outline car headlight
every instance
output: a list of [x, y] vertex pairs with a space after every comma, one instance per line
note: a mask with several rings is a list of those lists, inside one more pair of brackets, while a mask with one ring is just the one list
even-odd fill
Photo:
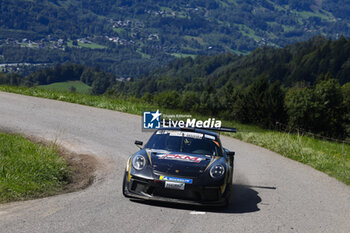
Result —
[[210, 174], [212, 178], [218, 178], [224, 175], [225, 171], [225, 169], [223, 165], [220, 164], [218, 165], [211, 166], [213, 167], [210, 169]]
[[146, 163], [146, 160], [144, 156], [140, 155], [135, 155], [133, 158], [132, 163], [133, 167], [137, 170], [141, 170], [145, 167]]

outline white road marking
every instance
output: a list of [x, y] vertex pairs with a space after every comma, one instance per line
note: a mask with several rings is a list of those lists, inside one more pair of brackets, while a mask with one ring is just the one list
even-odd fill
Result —
[[191, 210], [190, 214], [195, 215], [202, 215], [206, 214], [206, 212], [192, 211]]

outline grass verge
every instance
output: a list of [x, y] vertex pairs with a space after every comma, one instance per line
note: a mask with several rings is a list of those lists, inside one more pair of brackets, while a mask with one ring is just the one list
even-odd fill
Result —
[[66, 162], [63, 158], [59, 156], [58, 148], [53, 144], [47, 147], [45, 146], [36, 144], [18, 135], [15, 135], [0, 133], [0, 203], [18, 200], [21, 200], [47, 196], [55, 194], [62, 190], [63, 186], [71, 181], [71, 176], [70, 171]]
[[308, 165], [331, 176], [348, 185], [350, 185], [350, 147], [349, 145], [320, 140], [310, 137], [281, 132], [269, 131], [263, 132], [239, 132], [235, 137], [239, 139], [271, 150], [284, 156]]
[[[236, 122], [223, 121], [223, 125], [237, 128], [238, 134], [229, 134], [229, 136], [236, 138], [240, 140], [261, 146], [276, 152], [284, 156], [298, 161], [308, 165], [329, 175], [350, 186], [350, 146], [345, 144], [336, 143], [320, 140], [310, 137], [281, 132], [266, 130], [253, 126], [240, 124]], [[52, 92], [36, 88], [15, 87], [5, 86], [0, 86], [0, 91], [3, 91], [58, 100], [86, 105], [140, 115], [145, 110], [151, 110], [160, 109], [162, 113], [173, 114], [181, 114], [181, 112], [174, 110], [163, 109], [151, 104], [145, 103], [138, 99], [133, 98], [125, 99], [117, 99], [106, 96], [93, 96], [85, 94], [81, 94], [65, 92]], [[209, 117], [191, 114], [198, 119], [206, 119]]]

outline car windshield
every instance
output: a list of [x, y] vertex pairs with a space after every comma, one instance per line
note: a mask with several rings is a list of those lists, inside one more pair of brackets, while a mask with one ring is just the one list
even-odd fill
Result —
[[188, 132], [169, 130], [159, 130], [152, 136], [145, 147], [149, 149], [154, 149], [167, 150], [173, 152], [183, 152], [188, 153], [208, 155], [215, 156], [222, 156], [222, 151], [219, 143], [212, 135], [195, 132]]

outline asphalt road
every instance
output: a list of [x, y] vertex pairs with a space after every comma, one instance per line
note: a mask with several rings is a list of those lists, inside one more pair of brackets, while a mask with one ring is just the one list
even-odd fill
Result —
[[305, 165], [301, 164], [259, 147], [226, 137], [222, 137], [224, 147], [236, 151], [235, 164], [234, 187], [231, 206], [226, 209], [200, 209], [188, 206], [133, 202], [123, 197], [121, 191], [123, 170], [128, 156], [138, 150], [133, 143], [135, 139], [146, 141], [150, 135], [141, 131], [141, 120], [139, 116], [56, 101], [30, 97], [0, 92], [0, 128], [55, 141], [75, 152], [92, 154], [98, 157], [102, 164], [93, 185], [82, 191], [35, 200], [0, 205], [0, 233], [31, 232], [35, 233], [46, 232], [163, 232], [306, 232], [339, 232], [350, 233], [350, 188], [334, 179]]

